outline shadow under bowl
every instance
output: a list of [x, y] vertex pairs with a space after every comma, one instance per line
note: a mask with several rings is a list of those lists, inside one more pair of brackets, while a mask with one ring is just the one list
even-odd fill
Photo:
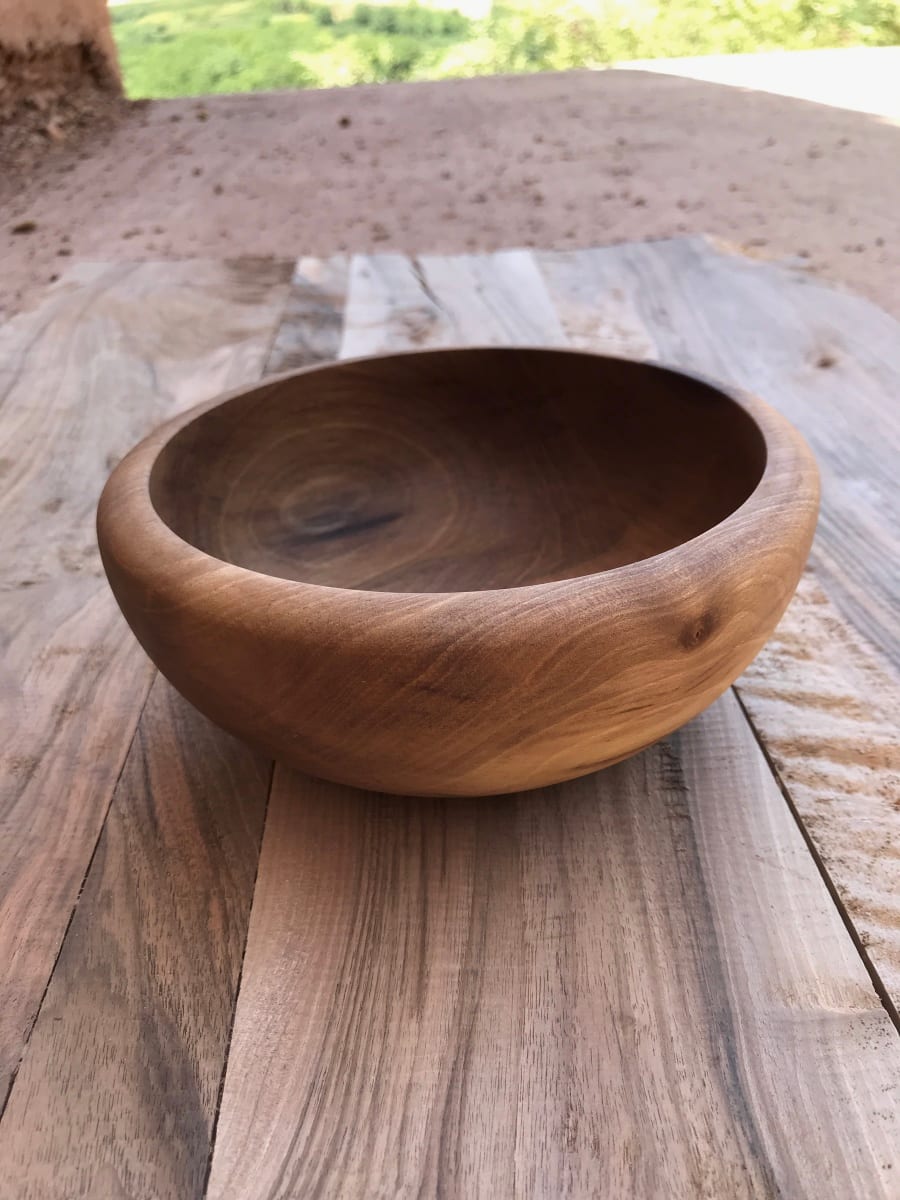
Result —
[[617, 762], [677, 728], [723, 692], [764, 644], [793, 593], [809, 551], [818, 509], [818, 475], [810, 452], [792, 425], [761, 401], [666, 368], [572, 351], [494, 348], [417, 352], [341, 363], [294, 373], [201, 407], [165, 426], [139, 445], [115, 470], [100, 501], [97, 529], [105, 568], [121, 609], [150, 656], [182, 693], [216, 722], [280, 759], [326, 778], [371, 789], [416, 794], [487, 794], [544, 786]]

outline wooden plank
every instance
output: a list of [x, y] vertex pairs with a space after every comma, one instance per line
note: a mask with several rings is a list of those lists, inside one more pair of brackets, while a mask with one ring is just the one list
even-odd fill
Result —
[[850, 628], [810, 573], [802, 581], [794, 602], [769, 644], [738, 682], [738, 693], [772, 759], [885, 988], [896, 1007], [900, 1007], [900, 890], [897, 883], [900, 852], [900, 742], [897, 731], [897, 715], [900, 711], [900, 683], [870, 646]]
[[900, 1044], [733, 697], [728, 696], [676, 738], [616, 768], [556, 789], [489, 801], [427, 801], [376, 797], [282, 773], [272, 796], [209, 1191], [210, 1197], [527, 1196], [893, 1197], [900, 1160]]
[[299, 259], [295, 267], [292, 283], [286, 306], [266, 364], [266, 373], [280, 373], [334, 359], [340, 342], [344, 320], [344, 307], [349, 266], [346, 257], [336, 256], [325, 260], [306, 257]]
[[[711, 373], [757, 391], [797, 423], [817, 453], [823, 478], [822, 516], [813, 554], [816, 574], [838, 606], [807, 580], [771, 643], [740, 682], [739, 691], [887, 991], [900, 1004], [900, 910], [897, 899], [896, 802], [899, 792], [896, 722], [898, 685], [890, 660], [896, 661], [900, 586], [896, 513], [900, 510], [897, 391], [900, 386], [900, 325], [870, 305], [773, 267], [720, 254], [703, 238], [538, 257], [568, 333], [583, 347], [615, 353], [624, 351], [621, 329], [637, 357], [661, 358]], [[880, 662], [849, 623], [879, 642]]]
[[350, 358], [375, 353], [384, 353], [416, 347], [449, 344], [450, 332], [443, 321], [440, 309], [422, 285], [421, 273], [415, 262], [398, 253], [375, 256], [353, 256], [350, 269], [344, 327], [341, 345], [342, 356]]
[[224, 262], [80, 265], [34, 309], [0, 329], [0, 465], [5, 476], [0, 506], [0, 625], [3, 641], [1, 701], [5, 727], [0, 788], [0, 1047], [0, 1103], [6, 1097], [54, 963], [152, 679], [151, 667], [122, 621], [103, 578], [94, 538], [94, 507], [107, 472], [132, 443], [161, 420], [202, 398], [259, 375], [287, 292], [291, 265], [268, 261]]
[[[352, 261], [345, 329], [340, 355], [347, 357], [409, 349], [470, 344], [563, 345], [565, 338], [531, 255], [524, 251], [505, 251], [491, 255], [442, 258], [427, 256], [412, 260], [397, 254], [355, 257]], [[521, 301], [524, 295], [533, 307], [526, 308]]]
[[649, 343], [641, 354], [710, 374], [744, 387], [772, 403], [802, 430], [818, 459], [822, 476], [822, 510], [813, 559], [821, 580], [842, 614], [896, 666], [900, 666], [900, 535], [897, 463], [900, 459], [900, 406], [896, 401], [900, 371], [900, 323], [867, 301], [831, 289], [805, 276], [768, 264], [718, 252], [706, 238], [686, 238], [537, 257], [567, 329], [572, 327], [583, 345], [619, 349], [608, 337], [609, 313], [627, 311], [629, 330], [644, 328]]
[[444, 257], [424, 256], [416, 260], [423, 285], [441, 309], [450, 344], [480, 345], [566, 345], [566, 338], [530, 251], [510, 250], [488, 255]]
[[[270, 777], [269, 764], [207, 723], [157, 675], [143, 713], [94, 858], [0, 1128], [0, 1159], [15, 1197], [122, 1195], [187, 1198], [202, 1195], [244, 948]], [[324, 354], [335, 354], [341, 325], [340, 262], [305, 259], [296, 267], [285, 314], [265, 366], [301, 365]], [[335, 306], [328, 318], [328, 295]]]
[[203, 1192], [213, 1124], [241, 966], [270, 777], [270, 764], [202, 718], [158, 676], [149, 696], [84, 887], [0, 1126], [1, 1194], [23, 1200], [68, 1200], [75, 1197], [199, 1197]]
[[[748, 725], [730, 695], [674, 739], [612, 770], [545, 792], [481, 801], [425, 801], [369, 796], [276, 769], [208, 1195], [215, 1197], [482, 1195], [889, 1196], [899, 1165], [896, 1097], [900, 1044]], [[465, 298], [462, 263], [447, 269], [459, 298], [449, 303], [435, 286], [436, 270], [387, 256], [353, 262], [343, 354], [453, 341], [454, 310]], [[502, 290], [503, 331], [487, 325], [493, 303], [483, 300], [479, 342], [508, 337], [517, 306], [532, 341], [531, 315], [546, 308], [546, 295], [533, 275], [528, 288]]]

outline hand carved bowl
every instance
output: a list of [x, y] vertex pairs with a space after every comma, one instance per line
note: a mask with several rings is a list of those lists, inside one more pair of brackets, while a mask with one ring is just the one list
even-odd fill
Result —
[[165, 426], [135, 448], [113, 473], [99, 502], [98, 529], [103, 561], [117, 601], [145, 650], [180, 692], [214, 721], [281, 760], [318, 776], [368, 789], [413, 794], [489, 794], [539, 787], [588, 773], [623, 759], [681, 726], [723, 692], [761, 649], [794, 592], [809, 551], [818, 509], [818, 471], [804, 440], [786, 420], [761, 401], [672, 370], [579, 352], [533, 349], [473, 349], [422, 352], [347, 362], [296, 372], [196, 409]]

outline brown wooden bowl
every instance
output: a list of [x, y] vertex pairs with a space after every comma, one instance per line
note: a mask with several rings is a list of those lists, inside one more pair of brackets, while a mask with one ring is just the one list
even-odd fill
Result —
[[527, 348], [423, 351], [304, 370], [193, 410], [147, 438], [114, 470], [97, 512], [99, 541], [110, 584], [132, 629], [158, 667], [189, 700], [220, 725], [304, 771], [358, 787], [412, 794], [487, 794], [534, 788], [584, 774], [623, 759], [682, 725], [722, 693], [759, 651], [788, 603], [808, 555], [818, 508], [818, 472], [807, 445], [788, 422], [761, 401], [666, 368], [575, 352]]

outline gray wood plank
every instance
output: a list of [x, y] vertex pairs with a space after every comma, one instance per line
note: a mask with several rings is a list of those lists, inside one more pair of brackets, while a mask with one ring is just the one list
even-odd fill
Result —
[[[352, 261], [345, 329], [340, 355], [347, 357], [409, 349], [470, 344], [564, 344], [564, 335], [530, 253], [516, 250], [489, 255], [448, 258], [427, 255], [413, 260], [397, 254], [357, 256]], [[521, 298], [528, 297], [527, 309]]]
[[567, 253], [538, 255], [538, 261], [567, 329], [572, 326], [582, 346], [608, 346], [608, 325], [625, 309], [630, 326], [644, 330], [649, 341], [640, 357], [651, 357], [706, 373], [751, 390], [785, 414], [804, 433], [819, 461], [823, 486], [821, 520], [812, 558], [820, 578], [842, 613], [896, 668], [900, 663], [900, 470], [900, 324], [868, 301], [828, 288], [805, 275], [722, 252], [704, 238], [688, 238]]
[[900, 325], [868, 303], [771, 266], [720, 253], [708, 241], [695, 238], [641, 245], [626, 245], [538, 258], [567, 330], [583, 348], [661, 359], [700, 370], [756, 391], [798, 424], [817, 454], [823, 479], [822, 517], [811, 557], [818, 583], [806, 580], [773, 639], [740, 682], [737, 688], [887, 992], [900, 1005], [900, 912], [897, 897], [898, 798], [900, 794], [897, 718], [900, 683], [895, 670], [900, 622], [900, 433]]
[[346, 293], [349, 264], [345, 257], [337, 256], [323, 260], [307, 257], [300, 258], [295, 266], [292, 283], [285, 309], [266, 363], [266, 373], [274, 374], [333, 360], [340, 342], [344, 320], [343, 311]]
[[896, 1008], [900, 1007], [900, 774], [900, 682], [870, 645], [843, 619], [810, 571], [802, 581], [794, 602], [768, 645], [740, 679], [737, 689], [742, 702], [773, 761], [851, 919], [867, 955]]
[[69, 920], [154, 673], [121, 619], [103, 578], [94, 537], [94, 509], [104, 479], [115, 462], [150, 428], [191, 404], [259, 375], [287, 295], [291, 264], [265, 260], [233, 262], [81, 264], [37, 306], [0, 328], [0, 466], [5, 482], [0, 504], [0, 610], [3, 728], [9, 732], [0, 751], [0, 975], [0, 1104], [17, 1068]]

